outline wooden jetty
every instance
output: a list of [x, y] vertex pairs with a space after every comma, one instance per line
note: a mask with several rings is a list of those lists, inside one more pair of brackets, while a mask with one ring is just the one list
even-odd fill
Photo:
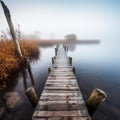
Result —
[[51, 59], [53, 64], [51, 68], [49, 68], [49, 70], [50, 72], [47, 80], [42, 93], [35, 110], [32, 117], [32, 120], [91, 120], [91, 117], [90, 117], [83, 98], [82, 94], [80, 90], [77, 82], [76, 77], [73, 71], [74, 69], [71, 64], [71, 58], [67, 56], [66, 52], [63, 46], [61, 45], [57, 48], [55, 49], [56, 53], [55, 57]]

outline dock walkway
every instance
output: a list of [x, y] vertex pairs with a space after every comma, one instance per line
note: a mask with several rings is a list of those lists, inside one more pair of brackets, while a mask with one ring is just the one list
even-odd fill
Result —
[[56, 55], [53, 60], [53, 64], [51, 68], [50, 67], [50, 72], [47, 80], [42, 93], [39, 100], [33, 115], [32, 118], [32, 120], [91, 120], [86, 107], [85, 102], [83, 99], [82, 94], [80, 90], [77, 82], [76, 77], [73, 71], [74, 68], [72, 67], [70, 57], [68, 57], [65, 50], [61, 44], [56, 51]]

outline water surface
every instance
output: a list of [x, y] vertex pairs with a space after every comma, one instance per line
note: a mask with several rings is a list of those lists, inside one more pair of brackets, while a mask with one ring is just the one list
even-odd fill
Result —
[[[120, 116], [120, 93], [119, 95], [120, 87], [120, 75], [119, 73], [120, 69], [120, 65], [119, 46], [118, 42], [112, 42], [108, 41], [110, 42], [101, 42], [101, 44], [97, 44], [89, 45], [90, 44], [82, 45], [72, 45], [68, 48], [71, 50], [67, 54], [73, 58], [73, 65], [76, 69], [76, 76], [85, 100], [87, 99], [91, 92], [94, 88], [99, 88], [105, 91], [107, 95], [107, 99], [99, 108], [94, 114], [93, 116], [93, 120], [119, 120]], [[39, 97], [41, 93], [46, 81], [48, 74], [48, 69], [51, 65], [51, 59], [54, 55], [54, 47], [46, 47], [40, 49], [41, 51], [40, 59], [36, 62], [32, 64], [32, 70], [35, 81], [35, 83], [34, 87]], [[17, 91], [20, 95], [22, 98], [23, 104], [17, 110], [11, 111], [12, 112], [6, 110], [5, 116], [4, 116], [3, 120], [31, 120], [33, 112], [34, 112], [34, 108], [29, 101], [24, 91], [23, 77], [22, 76], [20, 72], [19, 75], [16, 80], [17, 81], [15, 85], [8, 91]], [[31, 81], [28, 76], [28, 77], [27, 81], [28, 87], [32, 86]]]
[[69, 55], [73, 57], [73, 66], [75, 66], [76, 70], [76, 74], [78, 82], [84, 96], [85, 100], [87, 99], [94, 88], [99, 88], [103, 90], [107, 93], [107, 99], [99, 108], [94, 114], [93, 116], [93, 120], [119, 120], [120, 116], [120, 93], [119, 95], [120, 87], [120, 72], [119, 74], [120, 68], [120, 62], [119, 49], [120, 51], [119, 45], [120, 45], [118, 41], [112, 42], [113, 41], [106, 42], [108, 41], [104, 42], [100, 42], [102, 43], [98, 45], [80, 45], [76, 46], [75, 50], [71, 52], [69, 52]]

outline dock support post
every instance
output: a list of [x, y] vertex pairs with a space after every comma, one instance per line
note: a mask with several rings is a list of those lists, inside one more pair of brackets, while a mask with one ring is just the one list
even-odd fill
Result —
[[63, 44], [63, 47], [66, 52], [67, 50], [67, 45], [65, 44]]
[[52, 57], [52, 64], [54, 64], [54, 57]]
[[30, 60], [27, 59], [27, 66], [29, 74], [32, 84], [33, 86], [34, 84], [34, 79], [31, 69]]
[[35, 107], [37, 104], [38, 100], [38, 96], [34, 88], [32, 87], [30, 87], [26, 89], [25, 92], [32, 105]]
[[69, 61], [72, 66], [72, 57], [69, 56]]
[[57, 56], [57, 48], [55, 48], [55, 56]]
[[68, 45], [65, 46], [65, 51], [68, 52]]
[[51, 71], [50, 66], [48, 69], [49, 74]]
[[59, 44], [57, 44], [56, 47], [57, 51], [59, 47]]
[[73, 67], [73, 71], [75, 75], [75, 67]]
[[105, 92], [103, 90], [99, 89], [94, 89], [88, 99], [86, 103], [88, 108], [88, 110], [91, 116], [95, 111], [100, 105], [100, 104], [104, 102], [107, 96]]
[[66, 52], [68, 52], [68, 45], [66, 44], [64, 45], [63, 46]]

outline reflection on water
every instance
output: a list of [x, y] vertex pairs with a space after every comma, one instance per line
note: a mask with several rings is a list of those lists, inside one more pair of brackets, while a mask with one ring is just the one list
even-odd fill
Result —
[[73, 57], [73, 66], [75, 66], [76, 70], [76, 74], [80, 88], [81, 88], [84, 98], [87, 99], [89, 95], [94, 88], [99, 88], [104, 90], [107, 94], [107, 99], [99, 108], [95, 113], [93, 116], [93, 120], [119, 120], [120, 114], [120, 93], [119, 95], [120, 87], [120, 73], [119, 75], [120, 67], [120, 58], [119, 53], [118, 51], [120, 50], [118, 42], [101, 42], [101, 44], [97, 45], [81, 45], [77, 46], [75, 51], [71, 52], [69, 52], [69, 55]]
[[[120, 73], [119, 75], [120, 67], [120, 57], [118, 53], [119, 47], [120, 46], [116, 43], [113, 44], [112, 42], [108, 44], [107, 42], [105, 43], [101, 42], [101, 44], [85, 45], [75, 45], [71, 44], [71, 49], [69, 44], [69, 50], [68, 55], [72, 57], [73, 59], [73, 65], [76, 69], [76, 75], [78, 82], [83, 94], [84, 98], [87, 99], [91, 92], [94, 88], [99, 88], [104, 90], [107, 94], [107, 99], [99, 108], [95, 113], [93, 116], [93, 120], [119, 120], [120, 114], [120, 93], [119, 95], [120, 87]], [[34, 111], [34, 107], [33, 107], [25, 94], [24, 89], [30, 87], [31, 87], [32, 84], [28, 74], [27, 77], [27, 87], [23, 80], [21, 72], [17, 81], [14, 88], [9, 90], [9, 91], [16, 92], [18, 92], [22, 100], [22, 103], [18, 107], [16, 110], [8, 111], [6, 111], [3, 120], [31, 120], [33, 111]], [[31, 65], [33, 76], [34, 74], [34, 87], [39, 97], [41, 93], [48, 76], [48, 67], [50, 67], [52, 63], [51, 61], [51, 57], [55, 56], [54, 47], [47, 47], [41, 48], [41, 56], [39, 60]]]
[[31, 81], [30, 76], [28, 73], [28, 70], [25, 70], [22, 74], [20, 71], [18, 78], [15, 80], [17, 81], [15, 85], [11, 90], [10, 88], [6, 94], [9, 93], [9, 97], [11, 94], [12, 96], [18, 98], [15, 100], [20, 100], [19, 104], [20, 105], [16, 104], [15, 108], [7, 110], [9, 109], [7, 108], [3, 117], [2, 120], [31, 120], [32, 118], [32, 114], [34, 110], [34, 108], [30, 102], [27, 96], [26, 95], [25, 91], [26, 89], [32, 87], [30, 86], [34, 86], [35, 90], [40, 97], [41, 92], [46, 81], [48, 74], [48, 67], [50, 67], [51, 63], [51, 56], [54, 56], [54, 49], [52, 48], [46, 48], [48, 49], [41, 48], [41, 55], [39, 60], [31, 64], [32, 73], [34, 77], [34, 81]]

